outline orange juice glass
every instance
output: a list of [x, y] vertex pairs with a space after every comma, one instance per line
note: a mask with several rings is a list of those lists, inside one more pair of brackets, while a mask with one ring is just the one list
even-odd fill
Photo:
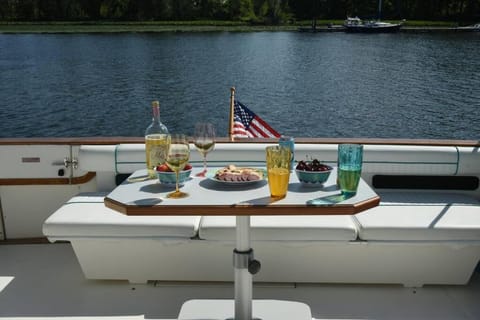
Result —
[[266, 148], [266, 162], [267, 166], [268, 180], [270, 192], [272, 198], [281, 198], [285, 197], [288, 189], [289, 180], [290, 176], [290, 162], [291, 152], [288, 147], [280, 146], [270, 146]]

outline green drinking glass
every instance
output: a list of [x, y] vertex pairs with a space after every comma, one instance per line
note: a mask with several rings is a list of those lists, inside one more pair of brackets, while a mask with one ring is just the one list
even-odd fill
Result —
[[357, 191], [361, 175], [363, 159], [363, 145], [357, 144], [340, 144], [338, 147], [338, 183], [341, 191], [344, 196], [349, 197], [354, 196]]

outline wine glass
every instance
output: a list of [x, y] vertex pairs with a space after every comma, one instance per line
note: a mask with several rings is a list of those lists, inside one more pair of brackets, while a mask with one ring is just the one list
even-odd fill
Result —
[[175, 172], [176, 176], [176, 190], [166, 196], [169, 198], [183, 198], [189, 195], [188, 194], [180, 191], [179, 188], [179, 171], [181, 171], [187, 163], [189, 159], [190, 152], [188, 139], [185, 135], [181, 134], [172, 134], [171, 137], [171, 141], [169, 149], [167, 155], [166, 162], [169, 168]]
[[209, 123], [202, 122], [195, 125], [195, 137], [194, 144], [199, 152], [203, 155], [203, 171], [197, 174], [196, 176], [201, 177], [205, 177], [207, 170], [207, 158], [206, 160], [207, 153], [214, 149], [215, 141], [215, 130], [213, 124]]

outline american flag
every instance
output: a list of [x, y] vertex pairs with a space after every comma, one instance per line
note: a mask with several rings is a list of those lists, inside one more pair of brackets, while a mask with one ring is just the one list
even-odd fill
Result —
[[267, 123], [250, 110], [245, 106], [238, 101], [234, 100], [234, 120], [232, 136], [239, 138], [245, 138], [260, 137], [264, 138], [273, 137], [279, 138], [280, 134], [276, 131]]

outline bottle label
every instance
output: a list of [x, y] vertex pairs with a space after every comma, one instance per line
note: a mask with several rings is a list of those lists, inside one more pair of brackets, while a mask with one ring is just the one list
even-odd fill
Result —
[[160, 145], [152, 145], [150, 151], [150, 163], [154, 166], [160, 165], [162, 164], [166, 161], [168, 149], [164, 146]]
[[153, 175], [155, 170], [156, 166], [163, 164], [166, 160], [170, 143], [170, 139], [168, 135], [150, 135], [146, 137], [146, 154], [147, 168], [150, 172], [150, 175]]

